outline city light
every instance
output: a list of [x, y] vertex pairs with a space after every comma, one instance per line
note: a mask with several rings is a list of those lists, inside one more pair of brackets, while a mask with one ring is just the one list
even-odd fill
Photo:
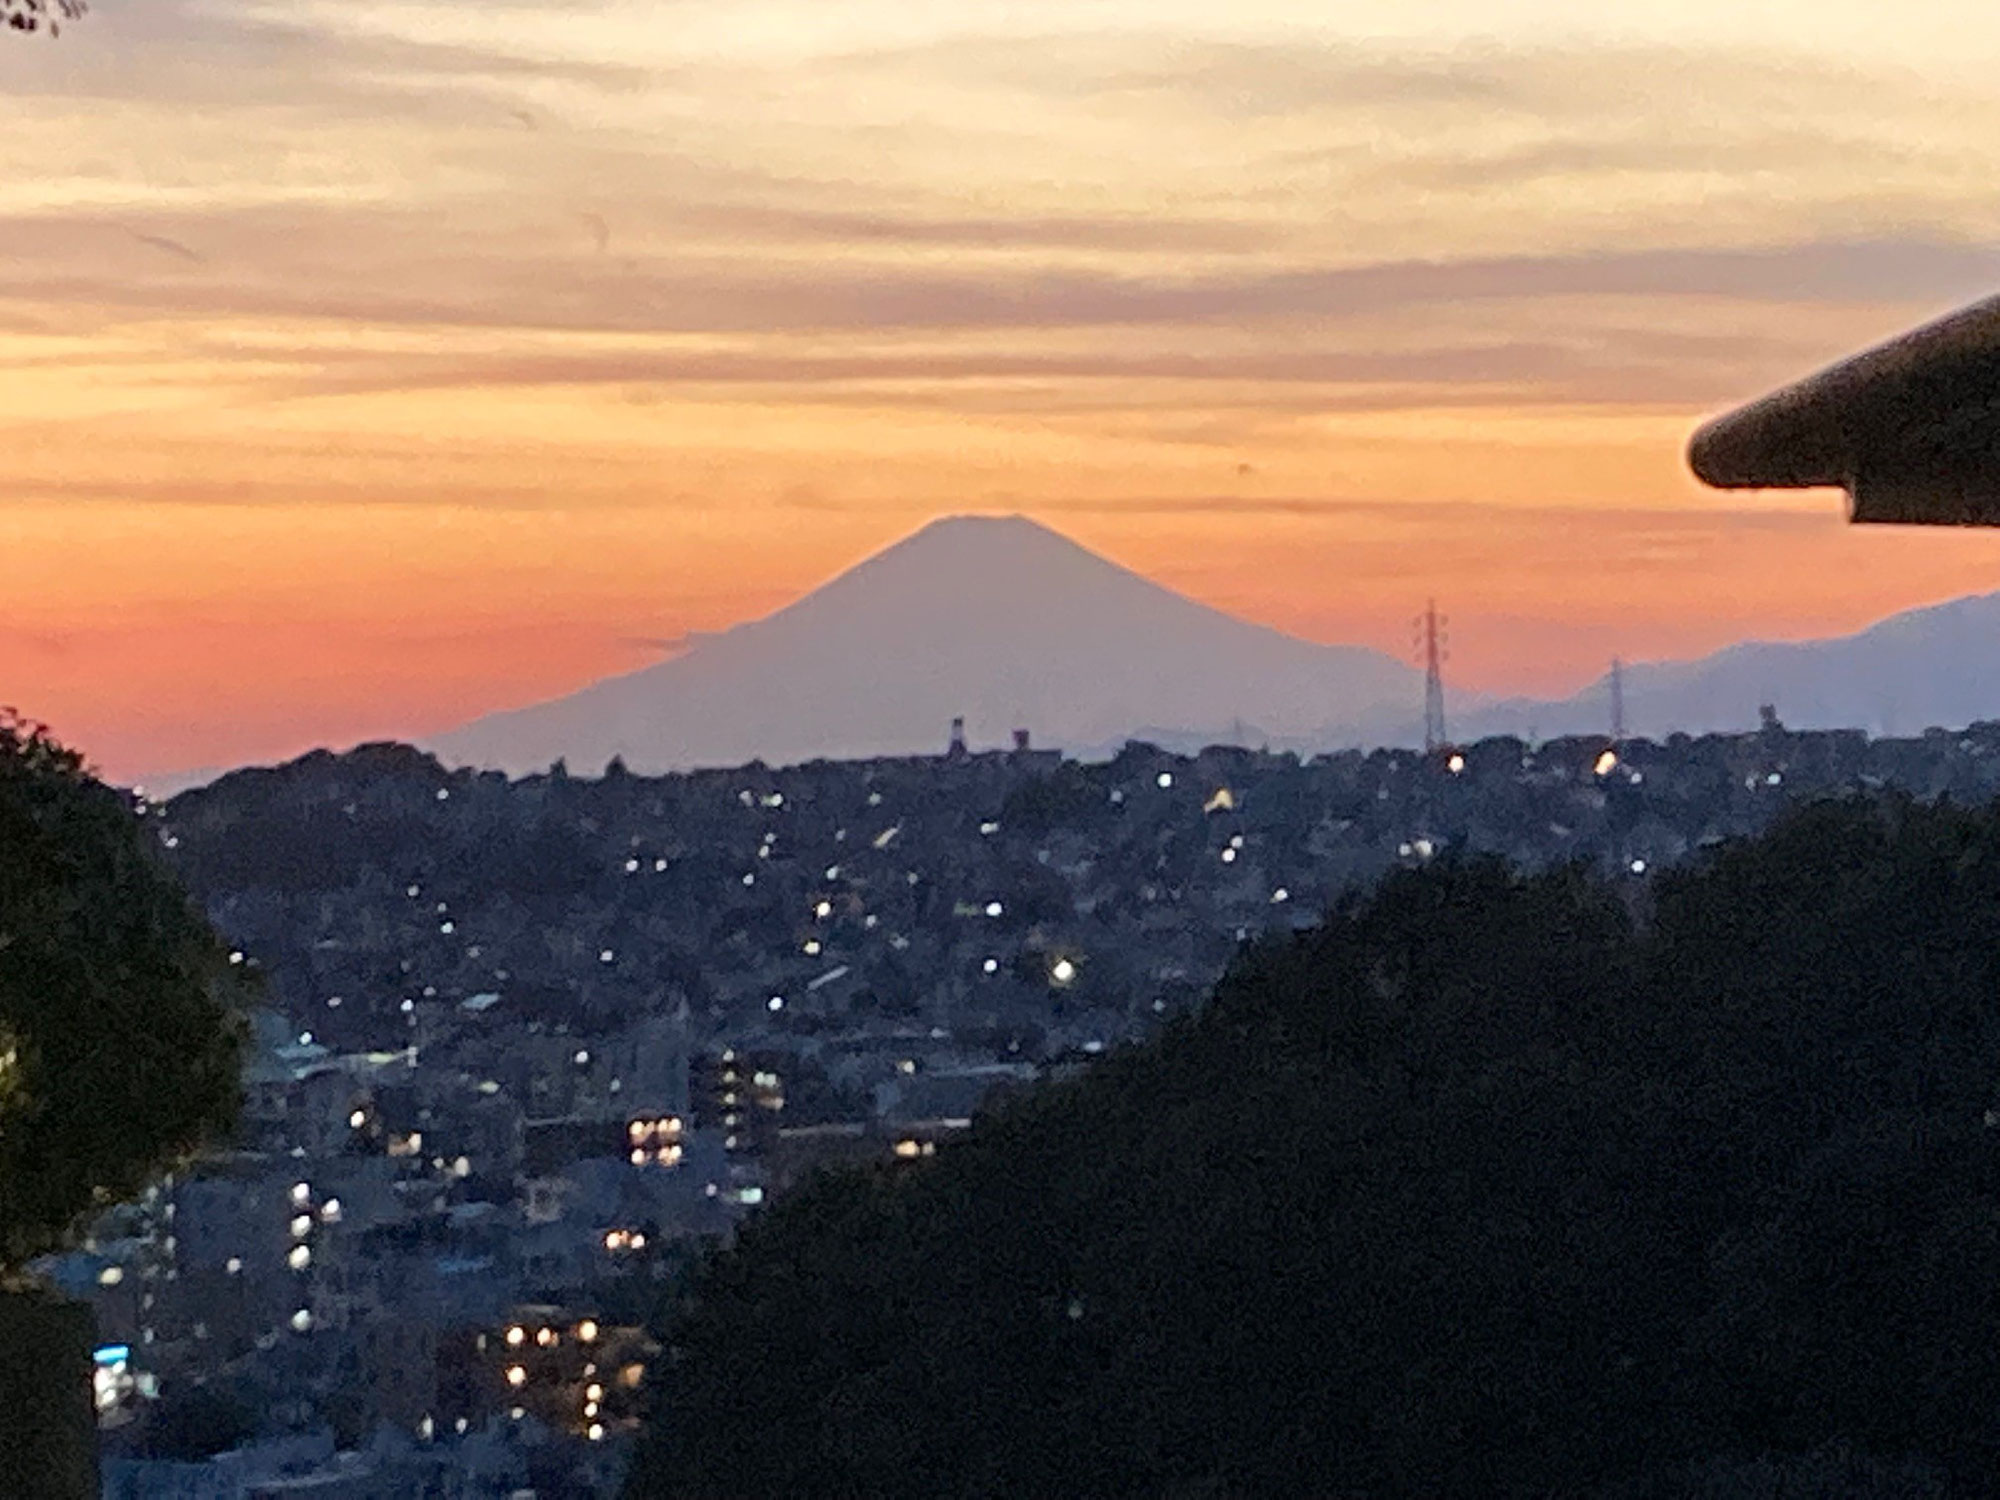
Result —
[[577, 1330], [577, 1335], [580, 1341], [589, 1342], [595, 1340], [599, 1331], [597, 1323], [590, 1319], [586, 1319], [579, 1323]]
[[1051, 976], [1058, 985], [1066, 985], [1073, 981], [1078, 970], [1071, 959], [1064, 957], [1056, 960], [1051, 969]]
[[516, 1365], [508, 1368], [506, 1375], [506, 1379], [509, 1385], [516, 1388], [523, 1386], [527, 1380], [527, 1370], [522, 1366]]

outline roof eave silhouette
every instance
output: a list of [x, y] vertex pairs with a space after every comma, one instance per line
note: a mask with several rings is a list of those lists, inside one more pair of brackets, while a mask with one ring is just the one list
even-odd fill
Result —
[[1854, 523], [2000, 526], [2000, 295], [1983, 300], [1820, 371], [1704, 425], [1691, 440], [1688, 459], [1695, 474], [1710, 486], [1727, 489], [1845, 488]]

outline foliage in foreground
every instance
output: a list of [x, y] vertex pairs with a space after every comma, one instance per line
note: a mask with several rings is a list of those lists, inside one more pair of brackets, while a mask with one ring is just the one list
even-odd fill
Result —
[[123, 795], [90, 776], [79, 756], [36, 727], [0, 710], [0, 1273], [59, 1246], [80, 1218], [137, 1192], [153, 1175], [231, 1124], [238, 1102], [240, 1022], [226, 1001], [230, 972], [224, 947], [156, 856], [145, 829]]
[[669, 1330], [676, 1358], [628, 1491], [633, 1500], [730, 1496], [1269, 1495], [1733, 1495], [1978, 1493], [2000, 1458], [2000, 814], [1856, 800], [1804, 809], [1764, 836], [1659, 879], [1643, 925], [1611, 890], [1578, 870], [1526, 877], [1482, 861], [1396, 874], [1304, 937], [1247, 951], [1202, 1013], [1073, 1083], [1039, 1090], [930, 1162], [823, 1179], [778, 1206], [704, 1268]]
[[0, 30], [12, 30], [23, 33], [45, 32], [52, 37], [59, 35], [62, 23], [80, 18], [89, 9], [85, 0], [0, 0]]

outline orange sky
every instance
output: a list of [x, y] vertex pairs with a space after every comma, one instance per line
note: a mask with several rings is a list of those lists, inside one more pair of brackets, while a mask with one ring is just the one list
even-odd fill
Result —
[[1196, 598], [1309, 637], [1407, 650], [1409, 617], [1433, 594], [1453, 618], [1455, 681], [1494, 692], [1569, 692], [1607, 661], [1692, 654], [1744, 637], [1827, 634], [2000, 582], [2000, 535], [1847, 529], [1838, 496], [1714, 496], [1686, 477], [1681, 449], [1700, 417], [1987, 289], [1997, 276], [2000, 26], [1949, 4], [1757, 6], [1691, 0], [1642, 25], [1566, 0], [1410, 4], [1388, 34], [1375, 6], [1132, 0], [911, 6], [907, 0], [597, 0], [556, 11], [446, 0], [339, 6], [317, 0], [107, 0], [61, 39], [0, 45], [0, 91], [31, 106], [0, 140], [0, 695], [126, 775], [264, 759], [372, 736], [423, 734], [642, 664], [675, 637], [763, 613], [944, 511], [1023, 511]]

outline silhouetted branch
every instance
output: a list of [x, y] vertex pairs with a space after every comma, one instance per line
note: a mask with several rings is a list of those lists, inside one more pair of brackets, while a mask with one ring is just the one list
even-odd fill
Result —
[[0, 25], [21, 32], [45, 31], [53, 37], [59, 35], [62, 22], [77, 20], [88, 11], [87, 0], [0, 0]]

